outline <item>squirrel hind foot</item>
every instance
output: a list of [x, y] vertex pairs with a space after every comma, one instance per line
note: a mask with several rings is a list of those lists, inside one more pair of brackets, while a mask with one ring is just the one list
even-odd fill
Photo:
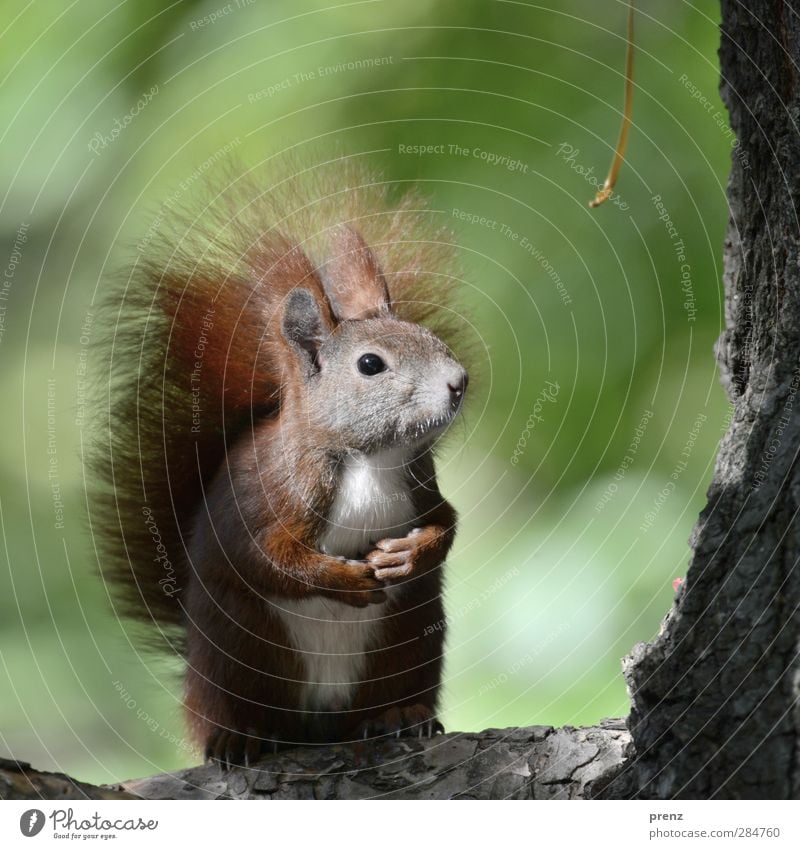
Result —
[[236, 766], [248, 768], [253, 766], [266, 755], [277, 753], [280, 748], [289, 746], [275, 735], [259, 735], [252, 728], [245, 732], [236, 731], [222, 727], [216, 727], [208, 736], [204, 750], [205, 763], [217, 763], [224, 772]]
[[373, 739], [384, 738], [416, 737], [429, 739], [439, 733], [444, 733], [444, 728], [431, 709], [420, 703], [411, 705], [393, 706], [377, 716], [362, 721], [356, 730], [355, 739], [362, 742]]

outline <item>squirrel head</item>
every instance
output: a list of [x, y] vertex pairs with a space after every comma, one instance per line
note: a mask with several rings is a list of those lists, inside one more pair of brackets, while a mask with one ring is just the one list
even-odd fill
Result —
[[338, 228], [339, 253], [323, 267], [323, 286], [331, 311], [324, 309], [309, 288], [297, 287], [287, 295], [281, 327], [295, 376], [291, 403], [297, 405], [311, 433], [333, 451], [374, 453], [394, 448], [414, 448], [430, 442], [445, 431], [461, 408], [469, 375], [438, 337], [422, 326], [399, 319], [393, 314], [388, 287], [372, 253], [351, 228]]

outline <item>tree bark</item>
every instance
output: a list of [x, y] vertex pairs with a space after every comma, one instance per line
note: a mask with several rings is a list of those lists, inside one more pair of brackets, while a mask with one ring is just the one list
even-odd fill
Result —
[[798, 75], [800, 28], [798, 3], [779, 0], [722, 0], [721, 89], [737, 139], [728, 189], [730, 216], [725, 248], [726, 330], [718, 342], [718, 357], [724, 384], [734, 407], [733, 420], [721, 444], [707, 503], [692, 536], [693, 557], [678, 601], [655, 644], [636, 647], [626, 662], [626, 677], [633, 700], [629, 724], [637, 753], [632, 770], [638, 796], [656, 798], [796, 798], [800, 794], [798, 616], [800, 598], [799, 543], [800, 472], [797, 461], [800, 438], [800, 284], [797, 207], [800, 166]]
[[737, 138], [728, 190], [730, 218], [724, 252], [727, 329], [719, 340], [717, 353], [724, 384], [734, 408], [731, 424], [721, 443], [707, 504], [694, 530], [688, 575], [655, 643], [635, 646], [623, 667], [631, 695], [630, 736], [619, 719], [584, 729], [529, 728], [353, 745], [290, 750], [265, 759], [258, 769], [223, 772], [212, 765], [125, 783], [118, 788], [96, 788], [9, 762], [0, 762], [0, 798], [48, 798], [48, 793], [124, 793], [143, 798], [632, 798], [797, 798], [800, 794], [800, 568], [800, 465], [800, 232], [796, 203], [800, 193], [800, 22], [798, 0], [722, 0], [721, 89]]
[[137, 798], [119, 788], [97, 786], [78, 781], [66, 775], [59, 773], [42, 772], [32, 769], [28, 763], [0, 758], [0, 800], [47, 799], [69, 800], [88, 799], [132, 799]]
[[[413, 799], [579, 799], [602, 795], [613, 782], [617, 791], [626, 785], [614, 781], [626, 759], [630, 738], [623, 720], [607, 720], [598, 727], [580, 729], [540, 727], [486, 731], [473, 734], [449, 734], [422, 740], [408, 738], [349, 745], [296, 748], [267, 757], [254, 769], [237, 767], [225, 772], [213, 764], [126, 782], [114, 787], [78, 786], [68, 777], [34, 772], [29, 766], [0, 761], [0, 798], [79, 798], [82, 791], [90, 798], [193, 799], [363, 799], [370, 798]], [[13, 766], [12, 781], [7, 780], [5, 767]], [[17, 795], [6, 795], [12, 787]]]

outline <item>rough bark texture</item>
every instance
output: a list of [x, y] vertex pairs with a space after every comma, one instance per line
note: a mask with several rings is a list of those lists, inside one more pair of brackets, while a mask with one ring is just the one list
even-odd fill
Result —
[[83, 784], [62, 775], [35, 772], [26, 764], [0, 760], [0, 799], [142, 798], [147, 799], [352, 799], [380, 798], [403, 799], [577, 799], [604, 796], [613, 785], [615, 795], [628, 785], [616, 779], [629, 753], [630, 737], [622, 720], [605, 720], [599, 727], [554, 729], [545, 727], [485, 731], [481, 733], [440, 735], [430, 740], [405, 739], [347, 746], [297, 748], [265, 758], [257, 768], [224, 770], [211, 765], [129, 781], [118, 786], [100, 787]]
[[132, 799], [137, 798], [119, 788], [100, 787], [84, 783], [60, 773], [39, 772], [31, 767], [28, 763], [0, 758], [0, 800], [46, 799], [57, 800], [100, 799]]
[[629, 722], [638, 757], [631, 767], [639, 796], [658, 798], [796, 798], [800, 793], [798, 686], [799, 679], [800, 525], [800, 470], [797, 463], [800, 436], [800, 278], [797, 205], [800, 171], [799, 4], [780, 0], [722, 0], [721, 91], [740, 145], [733, 157], [729, 187], [730, 219], [725, 247], [726, 331], [718, 342], [718, 359], [735, 415], [721, 445], [707, 503], [692, 536], [693, 556], [683, 591], [654, 645], [636, 647], [625, 665], [633, 703]]
[[290, 750], [266, 759], [257, 769], [224, 772], [210, 766], [128, 782], [118, 788], [94, 788], [63, 776], [39, 773], [13, 762], [0, 762], [0, 798], [110, 798], [119, 791], [145, 798], [633, 798], [797, 798], [800, 794], [800, 568], [800, 465], [800, 230], [795, 202], [800, 195], [800, 5], [797, 0], [722, 0], [722, 90], [740, 146], [733, 157], [729, 188], [730, 222], [725, 247], [726, 331], [719, 341], [718, 356], [724, 383], [735, 408], [731, 425], [722, 442], [708, 499], [692, 538], [693, 555], [686, 580], [656, 642], [635, 647], [624, 666], [633, 704], [627, 732], [619, 720], [584, 729], [527, 728], [367, 744]]

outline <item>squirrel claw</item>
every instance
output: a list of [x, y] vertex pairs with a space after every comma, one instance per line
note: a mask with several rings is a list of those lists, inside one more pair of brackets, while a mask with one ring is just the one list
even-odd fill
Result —
[[357, 736], [363, 740], [372, 738], [391, 737], [397, 739], [404, 737], [431, 738], [437, 734], [445, 732], [442, 724], [438, 721], [429, 708], [421, 704], [416, 704], [390, 708], [378, 716], [363, 721], [357, 729]]
[[277, 753], [279, 746], [279, 740], [274, 737], [262, 737], [254, 729], [250, 729], [246, 732], [239, 732], [217, 727], [211, 733], [207, 739], [204, 752], [206, 763], [217, 763], [223, 771], [227, 771], [236, 766], [249, 767], [260, 760], [267, 752]]
[[444, 734], [444, 725], [435, 718], [431, 718], [425, 723], [426, 735], [428, 739], [440, 733]]

